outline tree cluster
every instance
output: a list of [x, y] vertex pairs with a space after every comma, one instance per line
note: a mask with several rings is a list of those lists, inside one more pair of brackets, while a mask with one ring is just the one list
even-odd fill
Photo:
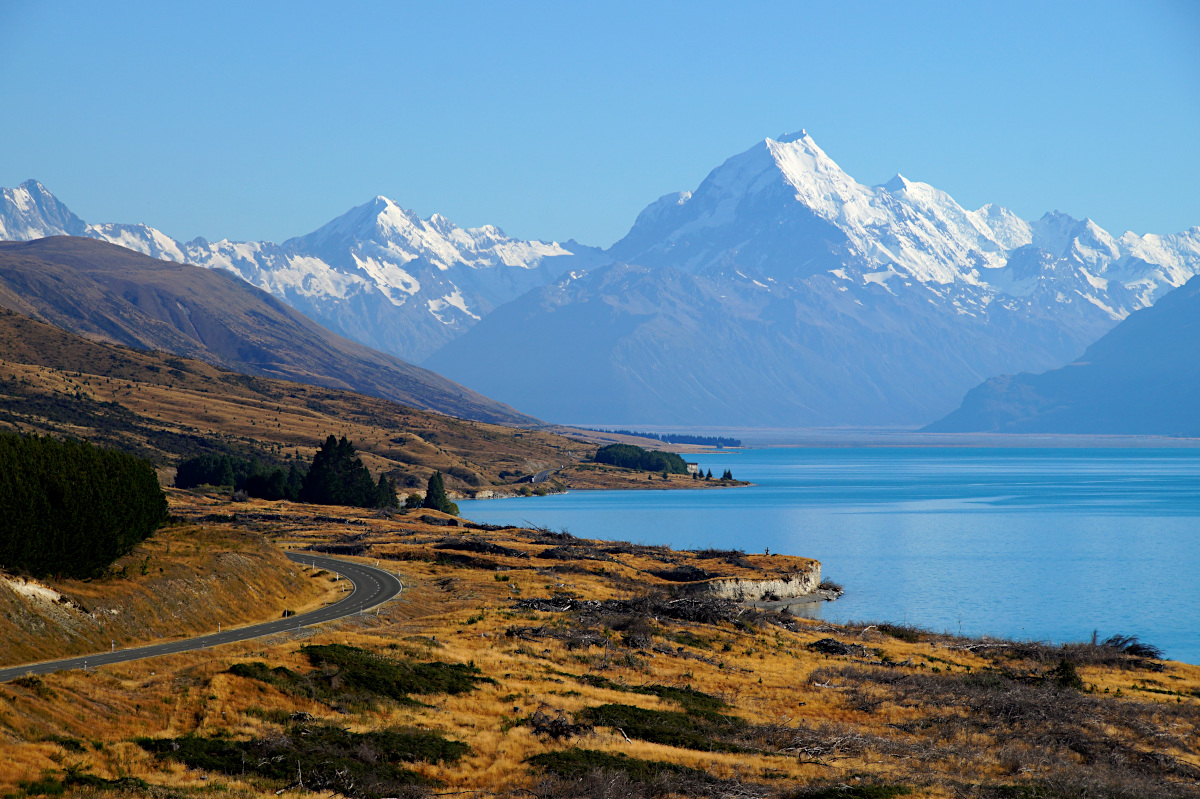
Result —
[[622, 429], [608, 430], [593, 428], [582, 428], [596, 432], [604, 432], [658, 440], [667, 443], [712, 446], [717, 448], [732, 447], [739, 447], [743, 444], [740, 439], [726, 437], [671, 433], [656, 433], [644, 432]]
[[343, 436], [340, 440], [330, 435], [314, 456], [313, 463], [306, 469], [294, 462], [286, 473], [283, 468], [264, 466], [256, 460], [247, 460], [225, 455], [202, 455], [183, 461], [177, 468], [175, 487], [190, 488], [200, 485], [229, 486], [245, 492], [250, 496], [270, 500], [284, 499], [319, 504], [365, 507], [398, 507], [395, 483], [383, 475], [374, 481], [350, 441]]
[[331, 434], [314, 456], [313, 462], [302, 482], [299, 494], [299, 501], [317, 504], [340, 505], [359, 507], [398, 507], [398, 502], [394, 483], [381, 474], [377, 481], [372, 480], [370, 473], [358, 456], [351, 442], [344, 435], [339, 441]]
[[110, 564], [149, 536], [168, 519], [167, 504], [152, 463], [129, 454], [95, 447], [85, 442], [0, 434], [0, 566], [38, 576], [59, 575], [83, 578], [101, 573]]
[[665, 472], [672, 474], [687, 474], [686, 462], [677, 454], [658, 451], [650, 451], [634, 445], [624, 444], [613, 444], [599, 448], [592, 459], [596, 462], [645, 471]]
[[183, 461], [178, 465], [174, 485], [178, 488], [191, 488], [201, 485], [228, 486], [254, 497], [270, 500], [288, 499], [294, 501], [298, 500], [305, 471], [294, 462], [288, 471], [280, 467], [265, 466], [256, 459], [248, 460], [221, 454], [204, 454]]

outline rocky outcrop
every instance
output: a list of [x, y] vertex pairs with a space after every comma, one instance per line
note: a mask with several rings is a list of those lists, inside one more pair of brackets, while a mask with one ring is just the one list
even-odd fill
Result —
[[693, 585], [695, 591], [719, 598], [743, 602], [769, 601], [790, 599], [812, 595], [817, 591], [821, 583], [821, 566], [819, 561], [812, 560], [806, 569], [789, 574], [767, 579], [741, 578], [717, 578]]

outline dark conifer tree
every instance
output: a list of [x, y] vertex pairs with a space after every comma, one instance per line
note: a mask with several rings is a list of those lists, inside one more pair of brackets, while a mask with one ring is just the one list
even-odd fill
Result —
[[421, 507], [438, 510], [453, 515], [458, 516], [458, 507], [447, 497], [441, 472], [437, 470], [429, 479], [426, 493]]
[[313, 463], [301, 482], [300, 501], [318, 504], [343, 505], [359, 507], [374, 507], [377, 498], [376, 483], [371, 478], [369, 472], [355, 453], [353, 445], [343, 436], [339, 441], [331, 434], [314, 456]]
[[0, 436], [0, 566], [41, 576], [57, 574], [84, 578], [102, 572], [111, 562], [145, 539], [167, 519], [167, 505], [152, 464], [129, 454], [101, 449], [85, 443], [34, 437], [26, 438], [5, 434]]
[[707, 480], [711, 480], [713, 479], [713, 475], [711, 469], [709, 469], [705, 478]]
[[294, 501], [299, 499], [304, 475], [297, 464], [293, 462], [289, 471], [286, 483], [287, 498]]
[[400, 504], [397, 496], [395, 483], [393, 481], [381, 474], [376, 487], [376, 496], [375, 507], [382, 508], [397, 508]]

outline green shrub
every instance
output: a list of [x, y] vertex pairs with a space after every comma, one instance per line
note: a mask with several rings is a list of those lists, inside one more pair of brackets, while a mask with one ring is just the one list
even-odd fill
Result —
[[339, 701], [368, 702], [381, 697], [388, 698], [403, 704], [417, 704], [409, 694], [459, 694], [474, 690], [479, 683], [495, 683], [492, 679], [483, 676], [478, 668], [472, 665], [390, 659], [360, 648], [339, 644], [303, 646], [300, 650], [316, 668], [304, 675], [282, 667], [271, 667], [260, 661], [233, 664], [228, 673], [274, 686], [285, 692], [327, 702]]
[[894, 799], [894, 797], [912, 794], [912, 789], [904, 786], [886, 785], [848, 785], [840, 784], [833, 786], [809, 786], [789, 795], [789, 799]]
[[636, 781], [647, 781], [663, 775], [691, 775], [708, 781], [712, 778], [703, 772], [680, 765], [658, 761], [651, 761], [633, 758], [619, 753], [611, 754], [594, 750], [572, 748], [564, 750], [542, 753], [529, 758], [528, 762], [558, 776], [566, 778], [577, 778], [585, 776], [594, 771], [612, 771], [622, 773]]
[[643, 686], [629, 686], [616, 683], [601, 675], [590, 674], [579, 677], [580, 681], [593, 687], [645, 695], [651, 695], [679, 704], [685, 711], [694, 715], [711, 716], [728, 707], [727, 703], [717, 697], [686, 687], [682, 688], [655, 684]]
[[371, 799], [404, 793], [409, 786], [436, 784], [413, 771], [395, 764], [399, 762], [455, 762], [471, 750], [466, 744], [446, 739], [434, 733], [389, 729], [364, 733], [353, 733], [332, 725], [295, 725], [277, 737], [236, 741], [225, 738], [207, 738], [191, 735], [173, 739], [138, 739], [137, 744], [160, 759], [177, 761], [189, 767], [233, 775], [252, 774], [288, 785], [300, 775], [307, 791], [329, 791]]
[[577, 715], [578, 719], [592, 725], [620, 729], [629, 737], [664, 745], [702, 751], [741, 752], [744, 748], [724, 739], [746, 727], [744, 722], [734, 717], [713, 714], [701, 716], [673, 711], [649, 710], [625, 704], [608, 704], [597, 707], [586, 708]]

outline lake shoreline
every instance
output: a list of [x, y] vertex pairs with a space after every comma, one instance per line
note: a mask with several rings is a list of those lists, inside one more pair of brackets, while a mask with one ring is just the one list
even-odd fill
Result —
[[[1200, 592], [1188, 575], [1200, 574], [1200, 541], [1194, 531], [1200, 512], [1200, 453], [1192, 448], [825, 448], [749, 448], [697, 456], [703, 468], [727, 468], [754, 484], [739, 491], [576, 491], [530, 503], [462, 503], [466, 517], [489, 523], [530, 523], [596, 539], [623, 539], [682, 548], [736, 548], [751, 552], [786, 552], [819, 559], [829, 577], [854, 588], [835, 603], [817, 603], [812, 610], [825, 620], [879, 619], [966, 634], [1062, 642], [1088, 640], [1091, 633], [1135, 635], [1163, 648], [1172, 659], [1200, 663], [1200, 644], [1190, 639], [1170, 607], [1200, 606]], [[1145, 604], [1138, 586], [1155, 585], [1166, 604]]]

